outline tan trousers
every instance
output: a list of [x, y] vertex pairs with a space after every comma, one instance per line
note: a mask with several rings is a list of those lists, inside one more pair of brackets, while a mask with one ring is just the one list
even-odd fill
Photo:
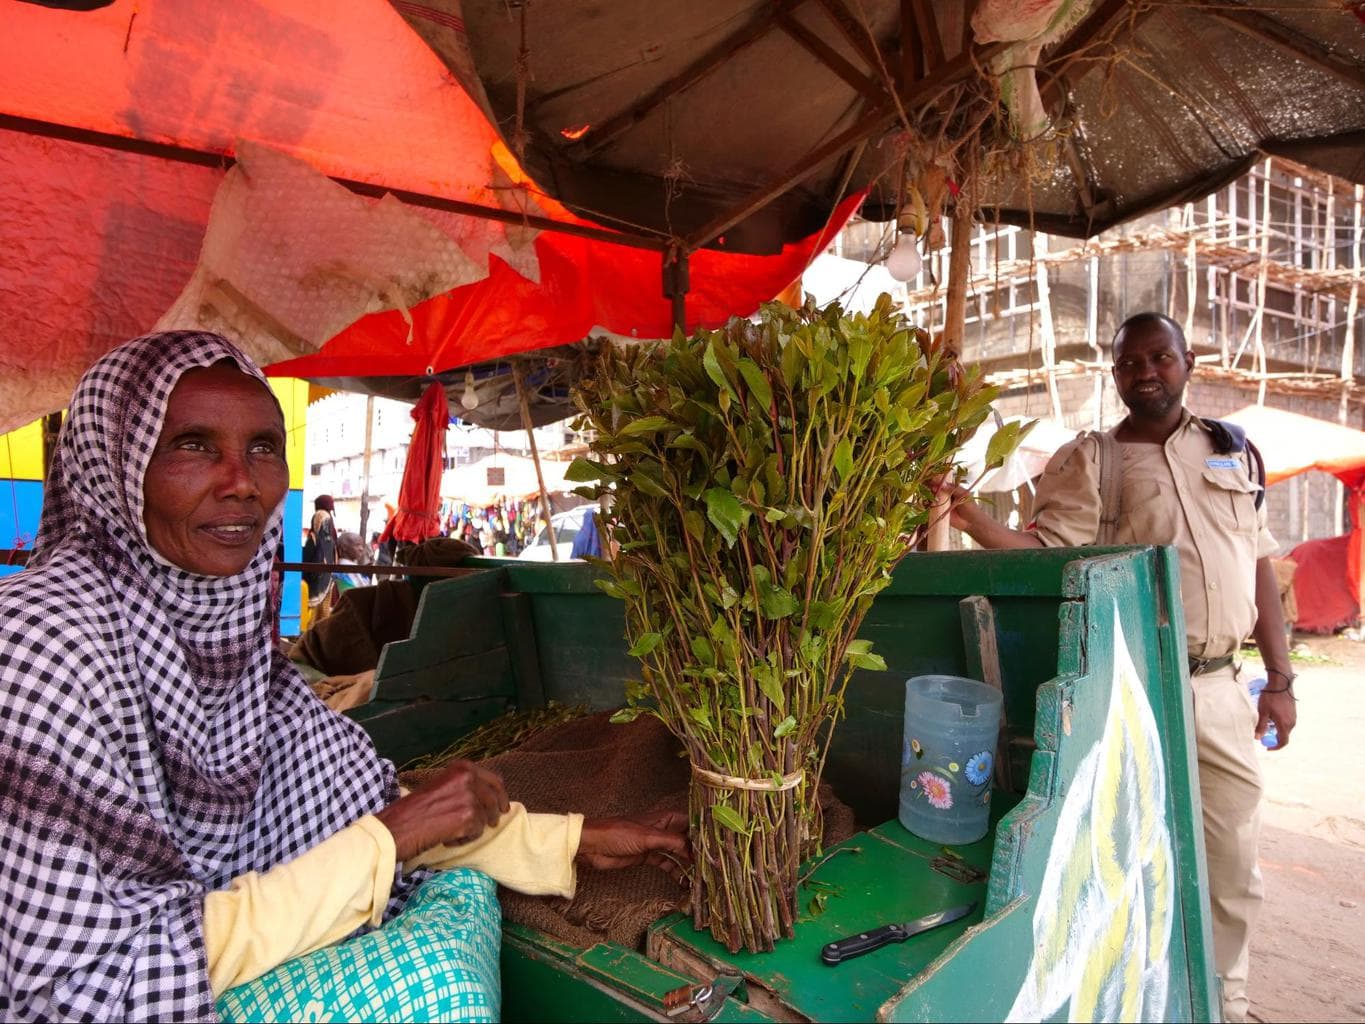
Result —
[[1261, 794], [1260, 747], [1254, 736], [1258, 713], [1242, 679], [1231, 666], [1191, 679], [1211, 910], [1215, 966], [1223, 982], [1223, 1008], [1226, 1021], [1244, 1021], [1249, 1007], [1247, 988], [1250, 935], [1263, 899], [1263, 884], [1258, 862]]

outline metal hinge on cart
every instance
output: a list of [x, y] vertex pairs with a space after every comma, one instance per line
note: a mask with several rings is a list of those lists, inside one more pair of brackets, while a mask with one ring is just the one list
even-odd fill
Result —
[[722, 975], [708, 983], [685, 985], [671, 991], [664, 996], [664, 1008], [669, 1020], [683, 1022], [704, 1022], [712, 1020], [720, 1011], [727, 997], [733, 995], [743, 996], [744, 979], [740, 976]]

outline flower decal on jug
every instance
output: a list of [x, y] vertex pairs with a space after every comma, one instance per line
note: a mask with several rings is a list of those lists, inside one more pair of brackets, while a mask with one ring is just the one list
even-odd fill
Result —
[[966, 777], [973, 786], [982, 786], [990, 781], [993, 765], [993, 757], [990, 751], [982, 751], [975, 754], [966, 762]]
[[[983, 750], [966, 759], [965, 766], [953, 760], [919, 772], [909, 781], [909, 788], [915, 795], [924, 797], [929, 805], [939, 810], [950, 810], [954, 805], [954, 786], [960, 791], [971, 787], [970, 795], [978, 798], [983, 805], [989, 802], [994, 757], [991, 751]], [[909, 766], [913, 758], [919, 761], [925, 757], [924, 747], [917, 738], [906, 738], [903, 749], [903, 767]]]
[[931, 806], [941, 810], [949, 810], [953, 805], [952, 793], [948, 780], [932, 772], [924, 771], [918, 777], [919, 788]]

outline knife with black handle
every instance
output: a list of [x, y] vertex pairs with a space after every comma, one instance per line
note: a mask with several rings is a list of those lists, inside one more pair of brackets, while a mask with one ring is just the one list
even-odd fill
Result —
[[976, 909], [977, 903], [973, 902], [933, 913], [905, 923], [885, 925], [850, 937], [826, 944], [821, 951], [821, 961], [832, 966], [864, 954], [888, 944], [902, 942], [911, 937], [966, 917]]

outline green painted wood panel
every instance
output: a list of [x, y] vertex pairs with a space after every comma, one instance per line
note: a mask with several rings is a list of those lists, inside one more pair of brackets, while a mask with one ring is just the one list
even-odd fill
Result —
[[472, 729], [514, 707], [518, 691], [516, 666], [506, 635], [503, 591], [506, 583], [501, 571], [486, 571], [431, 583], [423, 589], [409, 640], [385, 645], [376, 668], [375, 696], [371, 703], [346, 713], [364, 727], [380, 754], [402, 766], [417, 758], [441, 750]]
[[[656, 950], [685, 947], [715, 963], [744, 968], [788, 1002], [790, 1014], [825, 1020], [1065, 1019], [1069, 1015], [1120, 1018], [1144, 998], [1143, 1017], [1208, 1020], [1218, 1012], [1205, 891], [1176, 556], [1173, 551], [1135, 548], [913, 555], [902, 563], [869, 614], [862, 632], [888, 661], [887, 672], [857, 674], [849, 688], [847, 720], [839, 724], [827, 775], [867, 821], [894, 817], [905, 677], [932, 671], [962, 674], [970, 662], [957, 601], [968, 595], [988, 596], [996, 618], [1006, 709], [1027, 790], [971, 857], [989, 869], [981, 918], [832, 969], [813, 955], [846, 915], [876, 910], [879, 920], [912, 917], [950, 902], [956, 887], [924, 875], [927, 851], [889, 839], [894, 822], [850, 841], [876, 853], [840, 855], [819, 870], [853, 895], [800, 925], [798, 938], [761, 957], [730, 957], [677, 918], [655, 926]], [[622, 681], [636, 671], [625, 655], [620, 606], [596, 592], [587, 566], [521, 565], [504, 568], [506, 590], [529, 597], [545, 696], [609, 706], [620, 702]], [[536, 1004], [531, 1019], [606, 1020], [601, 994], [615, 988], [621, 1012], [641, 1013], [639, 964], [606, 946], [585, 962], [517, 951], [503, 965], [510, 985], [561, 993]]]
[[[664, 997], [674, 990], [693, 983], [692, 979], [659, 965], [635, 951], [606, 943], [579, 950], [520, 925], [505, 925], [502, 949], [503, 998], [502, 1019], [510, 1021], [563, 1020], [567, 1012], [586, 1022], [666, 1020]], [[771, 1019], [736, 998], [728, 998], [713, 1019], [718, 1024], [750, 1022], [757, 1024]]]
[[[982, 916], [992, 844], [991, 837], [953, 850], [962, 863], [979, 871], [980, 881], [968, 882], [945, 874], [933, 865], [946, 859], [944, 848], [914, 836], [894, 820], [832, 848], [831, 856], [819, 863], [800, 893], [803, 910], [794, 937], [767, 954], [730, 953], [707, 934], [694, 931], [690, 919], [676, 914], [656, 924], [650, 935], [649, 952], [675, 945], [691, 949], [721, 970], [740, 970], [805, 1018], [822, 1021], [872, 1021], [880, 1007]], [[962, 920], [830, 967], [820, 960], [820, 949], [827, 943], [885, 924], [904, 922], [938, 910], [976, 901], [977, 910]], [[823, 910], [818, 912], [813, 902], [823, 892]]]
[[364, 708], [365, 716], [354, 715], [370, 737], [380, 755], [391, 760], [401, 769], [420, 758], [445, 749], [462, 736], [513, 708], [513, 702], [504, 696], [463, 700], [420, 701], [407, 703], [373, 703]]

